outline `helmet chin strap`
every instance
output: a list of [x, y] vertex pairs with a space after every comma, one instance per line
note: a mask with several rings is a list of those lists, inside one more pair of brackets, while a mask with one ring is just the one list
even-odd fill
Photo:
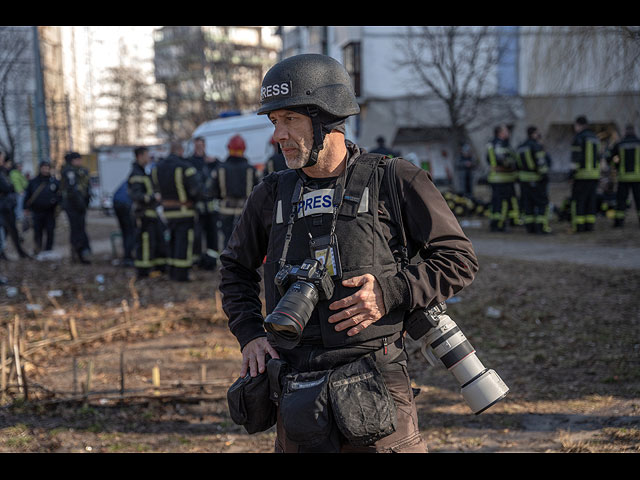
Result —
[[320, 111], [314, 106], [309, 105], [307, 109], [308, 116], [311, 118], [314, 142], [308, 159], [306, 163], [302, 168], [312, 167], [317, 164], [318, 160], [319, 152], [323, 149], [325, 136], [338, 126], [344, 124], [344, 118], [332, 118], [333, 121], [326, 121], [327, 114], [323, 115], [320, 115]]
[[322, 123], [320, 119], [318, 109], [314, 106], [307, 106], [307, 111], [312, 123], [314, 142], [308, 159], [306, 163], [302, 168], [312, 167], [317, 164], [319, 152], [323, 149], [324, 139], [325, 135]]

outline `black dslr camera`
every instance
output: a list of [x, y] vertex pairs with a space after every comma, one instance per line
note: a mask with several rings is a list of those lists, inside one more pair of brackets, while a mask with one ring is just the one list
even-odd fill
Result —
[[265, 327], [268, 332], [272, 333], [277, 346], [286, 349], [290, 349], [297, 345], [302, 337], [302, 333], [318, 301], [332, 298], [334, 290], [334, 284], [326, 268], [320, 261], [313, 259], [307, 259], [300, 265], [286, 265], [279, 270], [275, 277], [274, 281], [282, 297], [272, 312], [265, 320]]

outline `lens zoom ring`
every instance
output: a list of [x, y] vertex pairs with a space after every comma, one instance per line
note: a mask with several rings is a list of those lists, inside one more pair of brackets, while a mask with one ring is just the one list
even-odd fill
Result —
[[475, 351], [471, 344], [465, 340], [465, 341], [456, 346], [456, 347], [441, 357], [440, 358], [444, 365], [447, 369], [451, 368], [467, 356]]
[[456, 326], [433, 341], [430, 345], [434, 350], [443, 342], [461, 330]]

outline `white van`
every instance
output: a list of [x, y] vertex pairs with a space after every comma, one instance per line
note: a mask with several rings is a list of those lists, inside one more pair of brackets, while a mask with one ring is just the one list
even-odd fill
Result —
[[266, 115], [258, 115], [254, 112], [240, 115], [220, 118], [206, 122], [197, 127], [193, 133], [185, 148], [185, 158], [193, 154], [193, 140], [198, 137], [205, 138], [206, 154], [217, 158], [222, 162], [228, 157], [227, 143], [235, 135], [239, 135], [244, 139], [246, 146], [244, 156], [248, 159], [249, 163], [261, 169], [266, 161], [273, 153], [273, 147], [270, 142], [275, 129]]

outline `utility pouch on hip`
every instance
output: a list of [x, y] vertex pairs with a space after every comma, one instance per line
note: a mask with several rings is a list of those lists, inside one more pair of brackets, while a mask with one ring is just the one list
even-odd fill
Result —
[[244, 377], [239, 378], [229, 389], [227, 393], [227, 398], [229, 410], [232, 419], [237, 425], [242, 425], [249, 434], [260, 432], [264, 431], [275, 425], [277, 418], [277, 410], [276, 405], [270, 400], [270, 386], [268, 374], [266, 372], [253, 377], [248, 374]]
[[326, 442], [332, 443], [329, 437], [337, 432], [332, 427], [333, 423], [329, 403], [328, 384], [331, 370], [313, 372], [295, 373], [285, 375], [284, 379], [280, 404], [280, 412], [287, 437], [292, 441], [304, 447], [311, 447], [318, 446]]
[[329, 381], [329, 389], [330, 401], [336, 423], [341, 432], [353, 446], [363, 446], [370, 445], [382, 438], [396, 431], [396, 406], [387, 388], [382, 375], [371, 355], [367, 355], [354, 362], [339, 367], [332, 372]]

